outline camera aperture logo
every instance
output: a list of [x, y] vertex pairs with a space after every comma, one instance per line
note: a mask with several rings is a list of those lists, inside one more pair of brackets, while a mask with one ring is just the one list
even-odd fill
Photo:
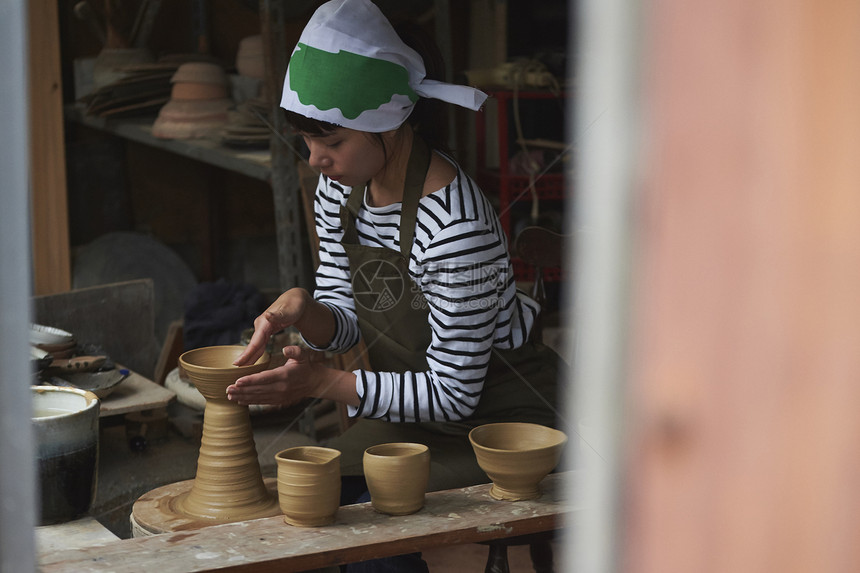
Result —
[[376, 312], [384, 311], [392, 308], [399, 302], [405, 290], [405, 281], [398, 267], [386, 260], [373, 260], [362, 263], [353, 275], [353, 292], [356, 303], [368, 310]]

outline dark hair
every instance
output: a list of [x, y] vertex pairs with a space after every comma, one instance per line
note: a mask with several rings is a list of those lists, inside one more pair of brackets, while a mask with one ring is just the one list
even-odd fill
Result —
[[[419, 98], [408, 119], [413, 128], [425, 141], [432, 148], [448, 152], [448, 106], [437, 99]], [[392, 23], [394, 28], [403, 42], [418, 53], [424, 61], [426, 78], [445, 82], [445, 64], [440, 50], [435, 41], [428, 32], [413, 21], [403, 20]]]
[[[448, 134], [447, 109], [441, 101], [419, 97], [407, 120], [415, 131], [431, 148], [448, 151], [447, 138]], [[402, 41], [420, 55], [424, 62], [427, 78], [440, 81], [445, 80], [445, 66], [440, 50], [430, 35], [416, 23], [408, 20], [391, 21], [393, 26]], [[311, 135], [325, 135], [334, 131], [338, 126], [332, 123], [309, 118], [293, 111], [286, 111], [286, 120], [293, 130]], [[383, 146], [381, 134], [374, 134]]]

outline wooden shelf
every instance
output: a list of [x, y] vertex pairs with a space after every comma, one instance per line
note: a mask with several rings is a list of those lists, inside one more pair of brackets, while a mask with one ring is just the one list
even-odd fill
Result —
[[65, 107], [65, 116], [67, 120], [95, 129], [103, 131], [131, 141], [144, 144], [182, 156], [245, 175], [249, 177], [267, 182], [271, 182], [271, 156], [269, 150], [239, 151], [226, 148], [216, 141], [205, 139], [182, 140], [162, 139], [152, 135], [152, 125], [155, 118], [149, 117], [111, 120], [99, 117], [87, 116], [84, 112], [83, 106], [76, 104]]

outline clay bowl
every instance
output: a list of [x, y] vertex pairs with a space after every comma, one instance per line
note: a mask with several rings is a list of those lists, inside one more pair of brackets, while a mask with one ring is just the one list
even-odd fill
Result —
[[188, 62], [180, 66], [171, 78], [171, 83], [191, 82], [198, 83], [205, 83], [227, 86], [227, 76], [222, 66], [216, 64], [205, 62]]
[[35, 344], [36, 348], [49, 354], [55, 359], [71, 358], [77, 349], [77, 342], [73, 339], [67, 343], [55, 344]]
[[228, 99], [204, 100], [191, 100], [171, 99], [161, 108], [152, 128], [152, 135], [159, 138], [168, 139], [191, 139], [213, 136], [227, 123], [227, 111], [232, 101]]
[[540, 496], [539, 484], [547, 474], [557, 466], [567, 437], [563, 432], [537, 424], [511, 422], [487, 424], [474, 428], [468, 435], [476, 456], [478, 464], [485, 472], [493, 483], [489, 493], [495, 499], [512, 501], [532, 499]]
[[177, 100], [206, 100], [225, 99], [228, 97], [226, 85], [222, 84], [217, 84], [201, 82], [194, 82], [185, 81], [172, 83], [171, 98]]
[[74, 372], [63, 374], [62, 378], [70, 383], [74, 387], [91, 392], [96, 395], [99, 399], [103, 399], [107, 397], [129, 376], [130, 372], [125, 369], [113, 369], [111, 370], [92, 372]]
[[188, 351], [180, 356], [179, 362], [199, 391], [208, 400], [216, 400], [227, 401], [226, 388], [240, 377], [259, 372], [267, 368], [270, 358], [269, 353], [264, 353], [254, 364], [243, 366], [236, 366], [232, 364], [247, 347], [237, 345], [205, 347]]
[[[74, 336], [70, 333], [61, 329], [49, 326], [37, 324], [31, 324], [29, 339], [31, 343], [37, 345], [62, 346], [74, 344]], [[42, 348], [49, 352], [51, 351], [46, 348]]]

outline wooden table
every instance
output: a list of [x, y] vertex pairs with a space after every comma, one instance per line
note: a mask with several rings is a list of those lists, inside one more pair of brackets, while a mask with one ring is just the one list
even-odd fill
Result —
[[35, 527], [35, 534], [37, 553], [40, 556], [71, 549], [90, 548], [118, 541], [119, 537], [103, 526], [94, 517], [88, 516], [77, 520], [61, 524], [41, 526]]
[[56, 551], [39, 557], [40, 572], [94, 572], [137, 573], [141, 571], [176, 572], [227, 571], [234, 572], [299, 571], [418, 551], [435, 547], [486, 541], [557, 529], [564, 525], [574, 510], [574, 503], [563, 500], [565, 480], [575, 480], [579, 472], [565, 472], [548, 476], [542, 483], [542, 496], [535, 500], [515, 502], [496, 501], [489, 496], [489, 484], [426, 494], [426, 506], [418, 513], [407, 516], [388, 516], [375, 512], [369, 503], [340, 507], [334, 525], [316, 528], [302, 528], [286, 525], [281, 516], [118, 541], [91, 548]]

